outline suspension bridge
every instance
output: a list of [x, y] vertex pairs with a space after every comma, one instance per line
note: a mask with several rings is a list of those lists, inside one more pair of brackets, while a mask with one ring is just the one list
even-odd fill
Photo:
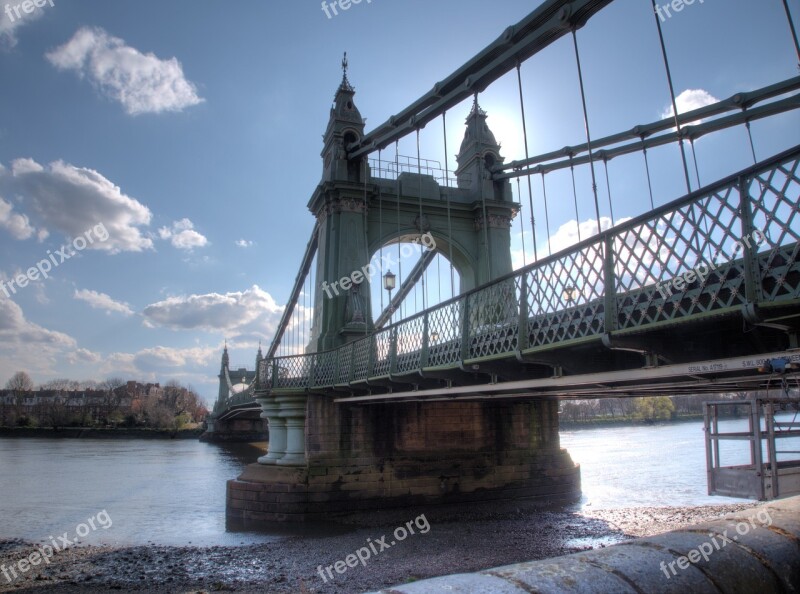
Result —
[[[788, 78], [682, 114], [678, 109], [668, 50], [654, 4], [654, 25], [673, 116], [653, 122], [631, 122], [630, 129], [601, 138], [592, 137], [578, 33], [613, 0], [548, 0], [427, 93], [368, 133], [348, 77], [347, 56], [324, 138], [322, 179], [307, 204], [316, 221], [275, 337], [250, 378], [240, 369], [241, 389], [234, 389], [225, 351], [220, 372], [221, 388], [208, 431], [222, 431], [234, 419], [268, 419], [269, 451], [228, 486], [228, 517], [242, 521], [304, 519], [342, 510], [525, 497], [550, 502], [576, 499], [580, 493], [580, 471], [558, 441], [558, 402], [562, 399], [756, 391], [774, 386], [776, 366], [784, 379], [798, 376], [800, 316], [800, 144], [771, 155], [757, 155], [751, 123], [779, 119], [800, 107], [800, 77]], [[531, 157], [521, 65], [564, 36], [572, 40], [585, 134], [576, 144]], [[509, 72], [516, 77], [524, 154], [507, 163], [481, 103], [481, 94]], [[740, 130], [753, 164], [712, 183], [701, 184], [695, 142], [726, 130]], [[609, 162], [638, 153], [647, 178], [649, 210], [631, 218], [615, 219]], [[552, 250], [547, 176], [570, 171], [578, 241], [565, 249]], [[676, 146], [685, 194], [656, 205], [648, 150]], [[448, 168], [447, 114], [466, 102], [471, 105], [454, 171]], [[441, 161], [421, 158], [419, 135], [441, 124], [445, 155]], [[594, 229], [582, 238], [578, 206], [584, 197], [595, 214]], [[515, 268], [511, 245], [515, 221], [522, 236], [523, 265]], [[800, 54], [792, 16], [785, 1], [787, 47]], [[582, 167], [592, 179], [588, 195], [580, 198], [575, 178]], [[608, 199], [609, 225], [601, 225], [601, 185]], [[401, 156], [399, 142], [411, 138], [417, 155]], [[525, 235], [532, 237], [533, 254], [526, 253]], [[546, 232], [546, 255], [536, 234]], [[542, 189], [534, 209], [534, 185]]]

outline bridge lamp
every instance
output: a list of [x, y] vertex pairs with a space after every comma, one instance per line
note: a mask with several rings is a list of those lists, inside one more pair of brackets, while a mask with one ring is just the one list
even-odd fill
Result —
[[573, 303], [576, 300], [578, 291], [575, 287], [570, 285], [564, 288], [563, 295], [564, 300], [569, 304]]
[[391, 270], [387, 270], [383, 277], [384, 289], [388, 292], [389, 296], [389, 308], [390, 318], [393, 313], [392, 302], [392, 292], [396, 287], [396, 275], [391, 272]]
[[435, 331], [430, 334], [430, 341], [435, 343], [439, 341], [440, 336], [438, 332]]
[[384, 289], [388, 291], [390, 295], [392, 291], [396, 288], [396, 275], [391, 272], [391, 270], [388, 270], [383, 277], [384, 285]]

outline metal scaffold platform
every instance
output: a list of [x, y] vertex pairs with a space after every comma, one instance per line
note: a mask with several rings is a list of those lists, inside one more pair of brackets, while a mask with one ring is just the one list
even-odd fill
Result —
[[[755, 397], [746, 400], [704, 402], [704, 424], [707, 466], [708, 494], [745, 498], [763, 501], [800, 495], [800, 397], [789, 397], [789, 393], [787, 389], [783, 397]], [[723, 459], [740, 461], [749, 452], [750, 464], [723, 465]], [[734, 416], [737, 411], [735, 407], [746, 407], [746, 419]], [[778, 420], [775, 416], [785, 412], [794, 413], [789, 420]], [[750, 452], [742, 451], [745, 443]], [[740, 426], [747, 422], [746, 431]], [[722, 428], [721, 424], [727, 425], [727, 431]]]

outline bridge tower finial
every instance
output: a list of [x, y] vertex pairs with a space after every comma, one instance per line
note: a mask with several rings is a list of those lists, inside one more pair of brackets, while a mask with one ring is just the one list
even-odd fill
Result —
[[349, 59], [348, 61], [347, 52], [345, 51], [341, 64], [343, 73], [343, 76], [339, 91], [354, 92], [355, 90], [350, 83], [348, 79]]
[[344, 52], [341, 64], [342, 70], [342, 80], [336, 91], [327, 128], [323, 136], [324, 146], [321, 155], [323, 159], [323, 172], [322, 181], [350, 181], [363, 183], [360, 172], [361, 168], [359, 163], [348, 164], [347, 154], [348, 146], [361, 140], [364, 135], [365, 122], [355, 104], [355, 90], [348, 79], [349, 63], [347, 52]]

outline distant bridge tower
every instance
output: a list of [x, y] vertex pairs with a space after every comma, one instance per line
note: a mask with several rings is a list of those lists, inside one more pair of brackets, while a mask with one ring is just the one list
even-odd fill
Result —
[[257, 374], [264, 357], [260, 345], [256, 358], [255, 370], [251, 371], [241, 367], [234, 370], [230, 369], [230, 359], [226, 344], [221, 358], [218, 397], [207, 420], [207, 431], [200, 437], [204, 441], [262, 441], [267, 439], [267, 424], [259, 415], [251, 410], [238, 410], [238, 406], [245, 408], [252, 403], [253, 392], [257, 383]]

